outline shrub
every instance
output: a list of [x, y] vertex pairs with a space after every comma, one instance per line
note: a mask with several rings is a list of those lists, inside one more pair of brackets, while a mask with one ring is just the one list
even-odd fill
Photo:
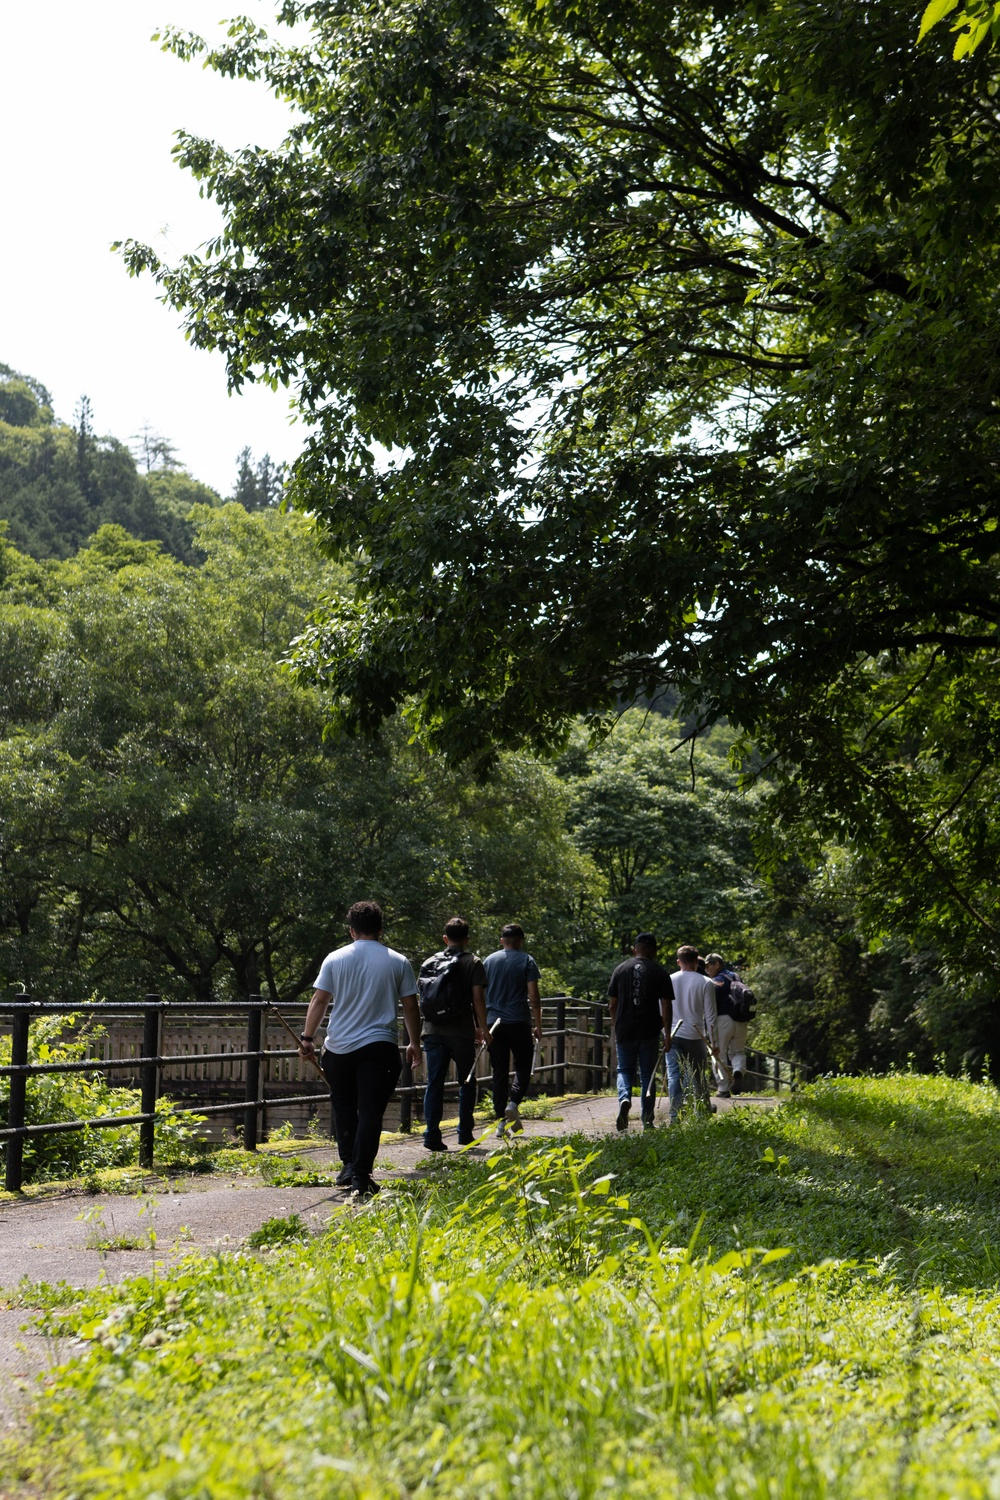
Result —
[[[24, 1179], [28, 1183], [91, 1175], [103, 1169], [133, 1165], [138, 1161], [139, 1127], [135, 1125], [111, 1129], [79, 1130], [24, 1139]], [[112, 1085], [104, 1073], [75, 1072], [39, 1075], [28, 1079], [25, 1123], [32, 1125], [137, 1113], [141, 1111], [140, 1091]], [[83, 1061], [90, 1047], [104, 1035], [104, 1028], [89, 1022], [70, 1039], [63, 1034], [77, 1021], [76, 1015], [56, 1016], [43, 1015], [33, 1019], [29, 1034], [29, 1062], [34, 1064]], [[156, 1142], [158, 1160], [165, 1165], [185, 1165], [201, 1151], [197, 1115], [177, 1115], [168, 1099], [157, 1102]], [[9, 1125], [10, 1077], [0, 1077], [0, 1127]], [[0, 1040], [0, 1064], [11, 1064], [11, 1038], [3, 1036]]]

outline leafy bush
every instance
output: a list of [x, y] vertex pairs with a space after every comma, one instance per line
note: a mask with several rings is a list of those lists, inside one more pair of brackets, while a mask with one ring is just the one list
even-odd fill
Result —
[[[138, 1161], [139, 1127], [135, 1125], [109, 1129], [79, 1130], [24, 1139], [24, 1176], [27, 1183], [91, 1175], [101, 1170], [132, 1165]], [[30, 1125], [139, 1113], [141, 1109], [140, 1091], [112, 1086], [106, 1074], [76, 1072], [39, 1075], [28, 1079], [25, 1122]], [[89, 1023], [68, 1040], [63, 1034], [76, 1023], [76, 1015], [44, 1016], [33, 1019], [29, 1034], [29, 1064], [82, 1061], [87, 1057], [89, 1047], [104, 1034], [104, 1027]], [[197, 1130], [198, 1116], [176, 1114], [168, 1100], [162, 1099], [157, 1102], [156, 1140], [157, 1160], [164, 1165], [188, 1165], [203, 1149]], [[10, 1077], [0, 1077], [0, 1127], [9, 1125]], [[11, 1038], [0, 1036], [0, 1064], [11, 1064]]]

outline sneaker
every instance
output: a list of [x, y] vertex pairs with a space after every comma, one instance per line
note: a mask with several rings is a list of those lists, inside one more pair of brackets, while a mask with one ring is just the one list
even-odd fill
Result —
[[512, 1103], [507, 1106], [505, 1113], [505, 1120], [509, 1129], [512, 1134], [523, 1132], [524, 1126], [519, 1114], [518, 1106]]
[[732, 1080], [732, 1093], [737, 1095], [742, 1092], [743, 1082], [743, 1072], [740, 1070], [734, 1070]]
[[351, 1186], [354, 1174], [353, 1163], [345, 1163], [342, 1166], [335, 1180], [335, 1186], [342, 1188]]
[[727, 1099], [731, 1097], [730, 1089], [717, 1089], [715, 1098], [723, 1098]]
[[461, 1147], [473, 1145], [475, 1142], [475, 1135], [461, 1136], [458, 1137], [458, 1145]]
[[505, 1136], [507, 1128], [507, 1121], [503, 1116], [496, 1120], [496, 1133], [498, 1138], [502, 1138]]
[[352, 1181], [352, 1195], [360, 1199], [369, 1199], [380, 1191], [380, 1186], [370, 1177], [366, 1178], [354, 1177]]
[[630, 1105], [630, 1100], [627, 1099], [621, 1102], [616, 1122], [616, 1128], [619, 1132], [623, 1132], [627, 1130], [629, 1121]]
[[425, 1149], [431, 1152], [446, 1152], [448, 1148], [445, 1142], [440, 1137], [435, 1141], [430, 1141], [425, 1138], [423, 1143]]
[[653, 1115], [642, 1115], [642, 1126], [644, 1130], [653, 1130], [655, 1127], [655, 1121]]

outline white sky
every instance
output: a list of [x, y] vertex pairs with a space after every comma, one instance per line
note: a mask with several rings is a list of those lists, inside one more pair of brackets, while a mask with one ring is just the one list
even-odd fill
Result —
[[289, 424], [288, 395], [257, 388], [229, 398], [222, 357], [190, 348], [179, 329], [178, 316], [158, 303], [151, 278], [130, 279], [109, 245], [128, 236], [149, 242], [170, 262], [210, 237], [220, 223], [215, 207], [199, 199], [195, 183], [171, 161], [172, 133], [181, 127], [231, 146], [278, 143], [290, 118], [264, 87], [226, 79], [161, 52], [149, 36], [163, 24], [175, 24], [220, 39], [219, 22], [241, 12], [269, 26], [277, 6], [254, 0], [0, 0], [0, 139], [4, 142], [3, 195], [6, 211], [0, 242], [0, 362], [37, 377], [53, 393], [57, 417], [70, 422], [81, 393], [91, 398], [96, 430], [127, 441], [145, 423], [173, 442], [185, 467], [225, 495], [232, 489], [237, 454], [245, 444], [280, 461], [293, 458], [301, 445], [302, 429]]

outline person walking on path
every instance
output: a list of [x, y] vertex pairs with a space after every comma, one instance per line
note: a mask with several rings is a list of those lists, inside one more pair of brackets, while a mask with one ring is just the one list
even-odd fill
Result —
[[659, 1053], [659, 1039], [662, 1032], [666, 1052], [671, 1049], [672, 989], [670, 975], [656, 960], [657, 944], [652, 933], [642, 932], [635, 937], [632, 957], [620, 964], [611, 975], [608, 991], [609, 1008], [616, 1040], [619, 1113], [615, 1124], [618, 1131], [627, 1131], [636, 1071], [638, 1066], [641, 1100], [641, 1118], [644, 1129], [653, 1129], [656, 1091], [655, 1076]]
[[716, 988], [712, 980], [697, 971], [698, 951], [686, 944], [677, 950], [678, 971], [671, 975], [673, 1002], [672, 1045], [666, 1057], [670, 1103], [670, 1122], [674, 1123], [684, 1102], [686, 1072], [690, 1075], [694, 1097], [714, 1113], [715, 1106], [710, 1103], [707, 1076], [710, 1050], [716, 1053]]
[[[489, 1050], [492, 1068], [492, 1096], [498, 1134], [503, 1135], [507, 1126], [516, 1132], [523, 1129], [517, 1108], [529, 1088], [535, 1044], [541, 1037], [541, 1007], [539, 991], [539, 969], [533, 957], [523, 951], [524, 931], [517, 923], [509, 923], [500, 931], [501, 948], [485, 959], [487, 1021], [490, 1032]], [[514, 1063], [515, 1081], [510, 1083], [510, 1059]]]
[[300, 1038], [299, 1054], [304, 1058], [315, 1055], [315, 1034], [329, 1005], [329, 1013], [320, 1064], [330, 1087], [335, 1132], [342, 1168], [336, 1183], [366, 1198], [379, 1190], [371, 1175], [379, 1145], [384, 1114], [401, 1072], [398, 1042], [397, 1001], [401, 1002], [409, 1043], [406, 1053], [413, 1069], [420, 1067], [420, 1019], [413, 971], [406, 957], [382, 944], [383, 911], [375, 901], [359, 901], [346, 913], [352, 943], [330, 953], [322, 964]]
[[732, 983], [737, 977], [735, 970], [728, 968], [722, 955], [713, 952], [708, 954], [706, 960], [706, 974], [716, 986], [718, 1056], [712, 1062], [717, 1084], [717, 1097], [728, 1098], [741, 1092], [746, 1063], [747, 1022], [736, 1018], [730, 998]]
[[[424, 1103], [424, 1147], [433, 1153], [448, 1150], [441, 1136], [445, 1081], [450, 1063], [454, 1062], [459, 1083], [459, 1145], [471, 1144], [474, 1139], [474, 1111], [478, 1087], [477, 1081], [465, 1082], [474, 1065], [476, 1043], [485, 1044], [488, 1039], [485, 998], [486, 974], [482, 959], [465, 951], [470, 929], [463, 918], [455, 916], [446, 923], [443, 935], [444, 949], [424, 962], [418, 982], [423, 1016], [421, 1038], [426, 1061], [427, 1081]], [[439, 1019], [429, 1019], [422, 996], [433, 985], [436, 999], [433, 1008]]]

